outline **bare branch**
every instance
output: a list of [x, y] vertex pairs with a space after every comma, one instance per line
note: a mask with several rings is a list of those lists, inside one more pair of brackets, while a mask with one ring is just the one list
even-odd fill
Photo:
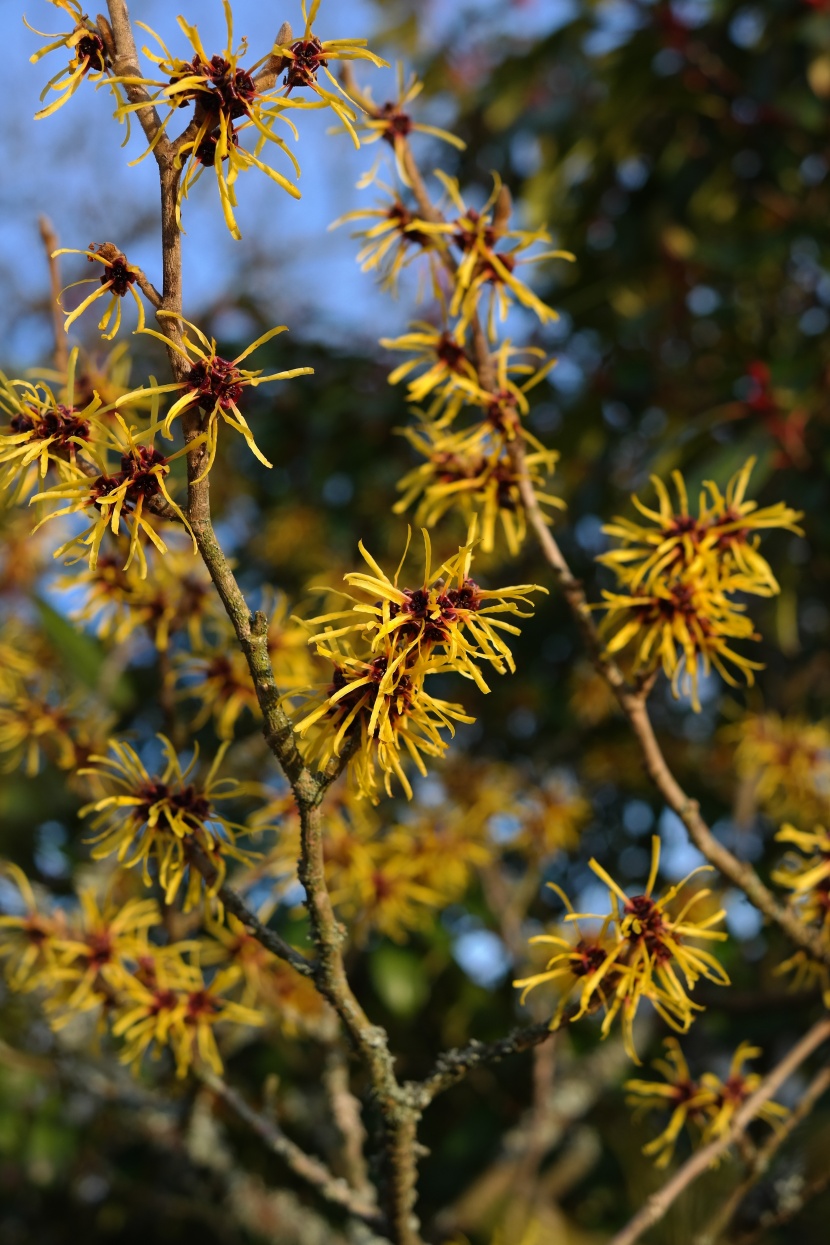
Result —
[[708, 1224], [695, 1240], [694, 1245], [714, 1245], [728, 1228], [735, 1214], [749, 1191], [766, 1173], [773, 1159], [798, 1126], [812, 1111], [820, 1099], [830, 1088], [830, 1065], [818, 1072], [789, 1115], [770, 1135], [765, 1144], [757, 1149], [750, 1163], [748, 1173], [719, 1208]]
[[323, 1078], [334, 1119], [342, 1140], [342, 1157], [346, 1178], [351, 1186], [361, 1194], [368, 1195], [372, 1188], [364, 1155], [364, 1149], [367, 1138], [361, 1116], [360, 1103], [350, 1089], [348, 1059], [341, 1046], [332, 1046], [328, 1054]]
[[692, 1155], [666, 1184], [655, 1192], [622, 1230], [611, 1240], [610, 1245], [633, 1245], [646, 1230], [661, 1220], [681, 1193], [705, 1172], [709, 1166], [743, 1135], [748, 1125], [757, 1115], [763, 1105], [772, 1099], [786, 1081], [815, 1050], [830, 1038], [830, 1019], [825, 1018], [816, 1023], [764, 1080], [758, 1088], [738, 1109], [726, 1134], [712, 1141]]
[[750, 864], [740, 860], [718, 841], [701, 815], [698, 803], [686, 795], [669, 768], [653, 730], [646, 703], [651, 681], [636, 688], [630, 688], [617, 664], [607, 655], [582, 586], [574, 577], [543, 515], [526, 468], [522, 445], [517, 437], [512, 450], [523, 503], [545, 557], [552, 569], [575, 618], [595, 668], [611, 687], [639, 743], [646, 771], [666, 803], [682, 820], [692, 841], [711, 864], [743, 892], [760, 911], [783, 930], [793, 943], [821, 962], [830, 963], [830, 952], [817, 931], [806, 927], [793, 912], [781, 905]]
[[204, 1070], [199, 1073], [200, 1079], [258, 1135], [268, 1148], [286, 1163], [294, 1175], [317, 1191], [327, 1202], [377, 1230], [385, 1231], [384, 1219], [373, 1202], [349, 1187], [346, 1181], [335, 1176], [321, 1160], [308, 1154], [282, 1132], [276, 1123], [255, 1111], [238, 1093], [212, 1072]]
[[440, 1055], [433, 1070], [423, 1082], [413, 1083], [412, 1088], [421, 1106], [425, 1107], [436, 1097], [460, 1081], [475, 1068], [498, 1062], [511, 1055], [521, 1053], [536, 1047], [550, 1038], [560, 1025], [552, 1027], [549, 1021], [514, 1029], [508, 1036], [489, 1043], [474, 1040], [464, 1047], [447, 1051]]
[[764, 1214], [755, 1227], [737, 1238], [736, 1245], [754, 1245], [770, 1231], [783, 1226], [790, 1222], [803, 1210], [805, 1206], [830, 1188], [830, 1171], [805, 1184], [797, 1195], [790, 1197], [779, 1207], [778, 1211]]
[[[111, 26], [99, 18], [99, 25], [106, 43], [109, 33], [113, 43], [115, 54], [113, 65], [117, 75], [129, 78], [139, 78], [141, 74], [130, 18], [125, 0], [107, 0]], [[124, 86], [128, 99], [135, 104], [143, 103], [147, 106], [138, 109], [136, 114], [149, 143], [154, 144], [153, 151], [160, 168], [168, 163], [171, 155], [171, 145], [164, 134], [159, 135], [162, 125], [157, 111], [150, 101], [150, 96], [145, 87], [139, 84], [127, 82]]]
[[38, 221], [40, 234], [46, 253], [50, 277], [51, 310], [54, 335], [54, 362], [56, 370], [60, 372], [66, 372], [68, 357], [68, 346], [67, 335], [63, 326], [63, 318], [60, 306], [61, 282], [58, 257], [53, 256], [59, 245], [59, 240], [50, 219], [43, 214]]
[[[281, 937], [277, 932], [264, 925], [236, 891], [226, 883], [217, 891], [217, 897], [227, 910], [240, 920], [248, 932], [270, 952], [290, 965], [301, 975], [311, 978], [315, 976], [315, 965]], [[196, 844], [190, 844], [189, 859], [201, 874], [209, 886], [216, 880], [217, 870], [206, 854]]]

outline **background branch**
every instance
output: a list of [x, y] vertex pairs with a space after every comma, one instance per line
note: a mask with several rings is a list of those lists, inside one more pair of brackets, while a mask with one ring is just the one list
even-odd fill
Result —
[[238, 1093], [212, 1072], [202, 1070], [199, 1074], [201, 1080], [277, 1155], [288, 1165], [294, 1175], [317, 1191], [325, 1201], [378, 1230], [384, 1230], [383, 1218], [373, 1202], [350, 1187], [345, 1180], [335, 1176], [322, 1161], [308, 1154], [282, 1132], [277, 1123], [252, 1109]]
[[830, 1038], [830, 1019], [822, 1019], [811, 1028], [736, 1112], [727, 1131], [694, 1153], [666, 1183], [652, 1195], [622, 1230], [613, 1237], [609, 1245], [633, 1245], [646, 1230], [661, 1220], [681, 1193], [693, 1183], [735, 1142], [742, 1136], [763, 1105], [772, 1099], [787, 1080], [815, 1050]]

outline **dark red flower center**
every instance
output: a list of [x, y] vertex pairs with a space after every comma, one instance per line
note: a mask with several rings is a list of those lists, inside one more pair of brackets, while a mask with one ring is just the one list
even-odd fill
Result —
[[240, 373], [233, 363], [220, 357], [215, 357], [208, 360], [200, 360], [193, 365], [187, 379], [188, 388], [199, 395], [199, 406], [206, 411], [211, 411], [217, 406], [223, 409], [228, 409], [237, 403], [241, 398], [243, 387]]
[[385, 122], [384, 139], [394, 146], [395, 138], [405, 138], [411, 133], [413, 126], [410, 116], [398, 109], [394, 103], [388, 101], [380, 111], [380, 118]]
[[103, 72], [107, 66], [106, 50], [101, 36], [94, 32], [90, 31], [82, 36], [75, 47], [79, 62], [87, 62], [83, 70], [84, 75], [91, 70]]
[[310, 39], [297, 41], [292, 47], [293, 58], [288, 65], [283, 84], [288, 87], [288, 94], [294, 87], [304, 87], [312, 85], [315, 81], [319, 69], [328, 67], [328, 62], [325, 58], [322, 43], [315, 36]]

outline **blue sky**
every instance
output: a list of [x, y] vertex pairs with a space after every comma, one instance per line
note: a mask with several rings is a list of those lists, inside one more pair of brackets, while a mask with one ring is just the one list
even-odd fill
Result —
[[[50, 350], [47, 319], [19, 313], [20, 306], [47, 294], [46, 268], [37, 232], [37, 217], [45, 212], [52, 220], [62, 245], [82, 247], [105, 240], [117, 243], [158, 282], [158, 258], [146, 226], [156, 219], [158, 191], [153, 159], [128, 167], [144, 148], [143, 135], [136, 124], [129, 145], [122, 150], [123, 129], [112, 120], [110, 94], [84, 85], [54, 117], [34, 122], [40, 89], [59, 67], [58, 52], [32, 67], [27, 58], [41, 43], [5, 5], [3, 27], [8, 100], [14, 100], [15, 124], [2, 130], [4, 179], [0, 192], [0, 282], [6, 293], [0, 308], [5, 363], [32, 364]], [[299, 204], [254, 171], [240, 179], [238, 219], [244, 240], [234, 243], [223, 225], [214, 181], [204, 176], [185, 208], [184, 270], [187, 314], [198, 316], [200, 307], [232, 294], [240, 281], [263, 297], [275, 319], [310, 334], [364, 347], [412, 316], [409, 298], [393, 306], [356, 267], [348, 226], [328, 233], [332, 219], [373, 199], [371, 190], [359, 192], [354, 184], [373, 161], [378, 147], [356, 152], [346, 135], [329, 135], [330, 120], [325, 114], [303, 114], [297, 153], [302, 169]], [[573, 0], [463, 0], [456, 4], [427, 0], [422, 7], [425, 50], [460, 32], [471, 45], [508, 34], [521, 40], [535, 37], [571, 16]], [[324, 0], [316, 27], [323, 38], [372, 36], [394, 20], [394, 8], [379, 9], [371, 0]], [[248, 35], [252, 61], [266, 51], [283, 16], [299, 28], [301, 21], [297, 0], [273, 10], [280, 18], [271, 20], [261, 0], [235, 0], [236, 35]], [[184, 54], [187, 45], [174, 20], [179, 9], [162, 0], [133, 0], [131, 15], [159, 32], [173, 52]], [[225, 46], [224, 20], [220, 0], [192, 0], [180, 10], [197, 22], [207, 51]], [[64, 15], [45, 0], [26, 0], [22, 9], [33, 26], [50, 32], [64, 28]], [[365, 68], [360, 77], [372, 82], [376, 98], [385, 99], [392, 87], [392, 72]], [[450, 100], [425, 100], [423, 117], [452, 124]], [[83, 260], [65, 265], [65, 280], [88, 275]], [[420, 148], [427, 161], [438, 154], [434, 143]]]

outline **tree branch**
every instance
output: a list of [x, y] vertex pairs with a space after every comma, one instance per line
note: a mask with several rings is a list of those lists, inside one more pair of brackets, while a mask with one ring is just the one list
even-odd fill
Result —
[[704, 1173], [710, 1165], [744, 1134], [747, 1127], [765, 1103], [772, 1099], [784, 1083], [817, 1048], [830, 1038], [830, 1019], [825, 1018], [816, 1023], [764, 1080], [758, 1088], [738, 1109], [727, 1132], [709, 1143], [690, 1157], [667, 1183], [655, 1192], [622, 1230], [611, 1240], [610, 1245], [633, 1245], [647, 1229], [660, 1221], [683, 1191]]
[[58, 258], [52, 254], [58, 249], [59, 241], [51, 221], [46, 215], [40, 215], [38, 222], [40, 235], [45, 248], [50, 278], [51, 309], [54, 337], [54, 359], [55, 369], [62, 373], [66, 371], [68, 360], [68, 346], [67, 335], [63, 327], [63, 318], [60, 307], [61, 283]]
[[[137, 51], [127, 7], [125, 0], [107, 0], [110, 23], [99, 15], [98, 24], [106, 45], [112, 44], [108, 49], [117, 75], [129, 78], [141, 77]], [[150, 101], [150, 96], [145, 87], [137, 83], [126, 82], [124, 86], [129, 101], [134, 104], [142, 103], [147, 106], [138, 109], [136, 114], [149, 143], [154, 144], [153, 151], [160, 168], [164, 168], [171, 159], [171, 145], [164, 134], [159, 135], [162, 125], [157, 111]]]
[[801, 1122], [809, 1115], [820, 1099], [830, 1088], [830, 1065], [818, 1072], [787, 1118], [771, 1133], [765, 1144], [757, 1149], [750, 1164], [748, 1173], [728, 1197], [695, 1240], [694, 1245], [714, 1245], [727, 1230], [733, 1218], [750, 1189], [765, 1175], [773, 1159]]
[[654, 732], [646, 704], [652, 680], [635, 689], [629, 686], [617, 664], [607, 656], [582, 586], [574, 577], [545, 520], [528, 474], [522, 445], [517, 437], [512, 450], [523, 503], [544, 555], [552, 569], [575, 618], [594, 666], [611, 687], [639, 743], [646, 771], [665, 802], [682, 820], [692, 840], [708, 861], [745, 894], [755, 907], [782, 929], [792, 942], [823, 963], [830, 963], [830, 947], [825, 945], [818, 931], [805, 927], [793, 912], [781, 905], [750, 864], [741, 861], [716, 839], [700, 812], [698, 803], [686, 795], [669, 768]]
[[531, 1049], [546, 1041], [562, 1024], [551, 1027], [551, 1022], [541, 1022], [533, 1025], [516, 1028], [507, 1036], [490, 1043], [473, 1040], [467, 1046], [446, 1051], [439, 1056], [432, 1072], [423, 1081], [412, 1083], [413, 1093], [417, 1095], [419, 1103], [423, 1109], [436, 1097], [460, 1081], [475, 1068], [498, 1062], [505, 1058]]
[[[313, 979], [315, 975], [315, 965], [292, 946], [275, 931], [264, 925], [236, 891], [226, 882], [217, 893], [217, 897], [227, 910], [240, 920], [248, 933], [270, 952], [290, 965], [300, 974]], [[216, 880], [217, 870], [206, 854], [195, 843], [189, 846], [189, 859], [210, 886]]]
[[198, 1076], [224, 1103], [258, 1135], [268, 1148], [285, 1162], [295, 1176], [316, 1190], [324, 1200], [376, 1230], [385, 1231], [385, 1222], [374, 1202], [351, 1188], [345, 1180], [335, 1176], [321, 1160], [308, 1154], [282, 1132], [276, 1123], [255, 1111], [238, 1093], [212, 1072], [201, 1070]]

